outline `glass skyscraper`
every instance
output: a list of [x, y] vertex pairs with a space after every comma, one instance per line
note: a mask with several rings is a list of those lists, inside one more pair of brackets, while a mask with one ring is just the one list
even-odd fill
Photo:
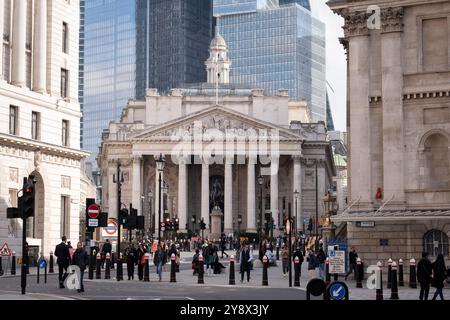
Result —
[[[311, 12], [296, 3], [288, 4], [282, 6], [268, 7], [243, 13], [238, 4], [246, 5], [250, 0], [221, 0], [214, 3], [221, 6], [214, 9], [214, 13], [221, 16], [218, 20], [218, 31], [226, 41], [229, 48], [229, 56], [232, 62], [231, 71], [231, 82], [263, 87], [269, 93], [274, 93], [279, 89], [288, 89], [291, 98], [306, 100], [311, 109], [313, 121], [326, 121], [327, 116], [326, 107], [326, 77], [325, 24], [311, 16]], [[227, 15], [220, 7], [226, 5], [227, 1], [232, 6], [227, 9]]]
[[306, 9], [311, 11], [311, 9], [310, 0], [279, 0], [279, 5], [289, 4], [293, 3], [297, 3]]
[[103, 129], [107, 128], [110, 121], [118, 119], [129, 99], [137, 99], [145, 97], [145, 88], [158, 88], [161, 92], [185, 83], [206, 82], [205, 60], [208, 56], [208, 51], [213, 32], [212, 0], [82, 0], [81, 8], [85, 14], [80, 15], [85, 28], [80, 28], [80, 45], [83, 39], [83, 53], [80, 53], [80, 69], [84, 77], [80, 76], [80, 101], [83, 107], [82, 132], [82, 147], [92, 153], [89, 161], [96, 167], [95, 160]]

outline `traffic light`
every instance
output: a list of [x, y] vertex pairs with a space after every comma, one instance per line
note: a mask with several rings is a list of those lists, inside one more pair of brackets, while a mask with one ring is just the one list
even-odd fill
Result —
[[311, 232], [313, 228], [313, 221], [311, 217], [309, 220], [308, 229], [307, 227], [308, 231], [310, 231]]
[[176, 218], [174, 220], [174, 230], [177, 231], [179, 230], [179, 220], [180, 219]]
[[30, 175], [23, 189], [22, 203], [23, 207], [23, 212], [24, 218], [32, 217], [34, 216], [35, 202], [35, 185], [34, 176]]
[[201, 230], [205, 230], [206, 229], [206, 225], [203, 219], [200, 221], [200, 228]]
[[129, 213], [128, 209], [124, 208], [120, 210], [119, 215], [119, 225], [122, 225], [126, 226], [128, 221]]

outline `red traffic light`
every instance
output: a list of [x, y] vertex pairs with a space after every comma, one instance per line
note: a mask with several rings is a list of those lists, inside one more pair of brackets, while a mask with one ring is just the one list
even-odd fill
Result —
[[33, 187], [29, 187], [25, 189], [25, 193], [33, 193], [34, 192], [34, 188]]

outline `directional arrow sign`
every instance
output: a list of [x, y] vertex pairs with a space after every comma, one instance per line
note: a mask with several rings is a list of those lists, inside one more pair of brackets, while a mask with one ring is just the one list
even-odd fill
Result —
[[345, 283], [336, 281], [330, 284], [327, 289], [330, 300], [348, 300], [348, 288]]

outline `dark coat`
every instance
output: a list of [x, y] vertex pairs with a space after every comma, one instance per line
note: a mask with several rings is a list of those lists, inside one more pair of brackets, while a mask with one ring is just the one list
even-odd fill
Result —
[[357, 262], [358, 254], [356, 252], [350, 251], [349, 254], [349, 263], [352, 264], [356, 264]]
[[137, 261], [137, 252], [135, 248], [133, 247], [131, 248], [127, 248], [125, 252], [126, 258], [127, 265], [128, 264], [135, 264]]
[[79, 267], [81, 271], [84, 271], [85, 270], [87, 265], [88, 265], [88, 256], [85, 250], [81, 249], [81, 250], [76, 249], [78, 250], [75, 250], [72, 259], [72, 265], [75, 265]]
[[251, 261], [249, 261], [250, 257], [250, 250], [247, 251], [243, 250], [242, 249], [240, 256], [240, 266], [241, 272], [247, 271], [251, 269]]
[[58, 265], [69, 266], [70, 262], [70, 255], [69, 246], [66, 244], [62, 242], [63, 243], [58, 244], [55, 249], [55, 255], [57, 258], [57, 263]]
[[417, 279], [419, 283], [427, 285], [430, 284], [431, 280], [432, 270], [432, 265], [430, 261], [426, 258], [422, 258], [417, 265]]
[[317, 257], [319, 264], [321, 264], [325, 263], [326, 257], [326, 255], [323, 249], [320, 249], [317, 255]]
[[302, 253], [301, 250], [296, 250], [293, 254], [292, 258], [294, 263], [295, 258], [298, 257], [299, 259], [299, 264], [302, 264], [304, 262], [304, 258]]
[[110, 253], [110, 255], [112, 251], [112, 247], [111, 243], [107, 242], [103, 245], [102, 249], [102, 253], [107, 254], [105, 253]]
[[157, 250], [154, 254], [154, 259], [153, 261], [155, 266], [157, 266], [161, 261], [163, 266], [166, 263], [167, 259], [167, 251], [165, 250]]
[[445, 265], [441, 265], [435, 262], [433, 264], [432, 262], [433, 278], [431, 284], [433, 287], [442, 289], [443, 287], [444, 289], [444, 281], [445, 281], [447, 277]]

